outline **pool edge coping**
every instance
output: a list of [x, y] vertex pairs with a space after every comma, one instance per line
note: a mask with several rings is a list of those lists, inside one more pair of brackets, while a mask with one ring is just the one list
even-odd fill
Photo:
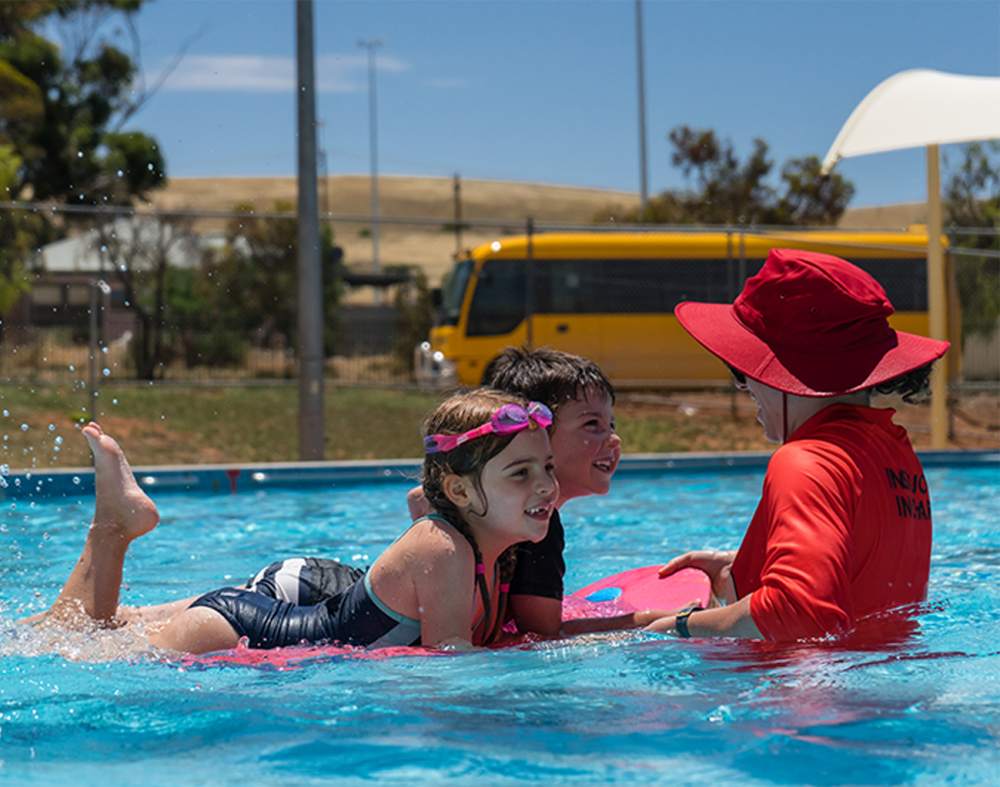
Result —
[[[418, 483], [422, 461], [418, 459], [379, 460], [142, 466], [133, 468], [133, 472], [141, 487], [149, 491], [166, 492], [173, 491], [222, 493], [245, 492], [326, 484], [391, 481], [405, 479]], [[630, 454], [622, 457], [616, 474], [628, 475], [677, 471], [727, 471], [765, 468], [772, 454], [768, 452], [706, 453]], [[93, 468], [67, 468], [61, 469], [11, 471], [0, 480], [0, 500], [29, 498], [38, 499], [79, 494], [93, 494]], [[953, 450], [917, 451], [924, 467], [960, 466], [1000, 464], [1000, 450], [963, 451]]]

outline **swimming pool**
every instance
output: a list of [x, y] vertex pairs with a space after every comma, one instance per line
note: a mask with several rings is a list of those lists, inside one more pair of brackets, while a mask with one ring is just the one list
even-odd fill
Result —
[[[795, 785], [996, 784], [1000, 730], [1000, 662], [997, 645], [1000, 587], [1000, 466], [995, 459], [961, 466], [927, 464], [937, 524], [928, 601], [916, 611], [917, 631], [874, 641], [786, 645], [731, 641], [681, 641], [645, 634], [602, 635], [471, 654], [364, 659], [349, 653], [306, 654], [282, 667], [273, 661], [255, 666], [177, 661], [81, 662], [54, 655], [28, 656], [38, 642], [10, 621], [49, 605], [78, 553], [93, 506], [85, 478], [20, 479], [19, 489], [60, 488], [64, 496], [9, 495], [0, 524], [0, 783], [65, 784], [342, 784], [594, 784]], [[154, 492], [164, 521], [154, 533], [135, 543], [126, 565], [126, 603], [156, 603], [243, 579], [273, 557], [316, 553], [356, 563], [371, 561], [405, 524], [406, 464], [349, 477], [333, 475], [324, 486], [263, 486], [283, 469], [263, 469], [240, 478], [241, 493], [219, 492]], [[566, 505], [568, 588], [693, 548], [737, 544], [759, 494], [763, 468], [741, 459], [722, 469], [662, 461], [625, 467], [608, 498], [575, 500]], [[197, 486], [198, 478], [178, 473], [143, 477], [150, 488]]]

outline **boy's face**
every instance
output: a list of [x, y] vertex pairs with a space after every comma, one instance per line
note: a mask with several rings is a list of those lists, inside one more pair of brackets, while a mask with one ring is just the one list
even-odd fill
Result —
[[584, 399], [567, 401], [556, 410], [556, 418], [551, 435], [551, 445], [556, 467], [555, 472], [561, 490], [557, 506], [572, 498], [596, 494], [604, 495], [609, 491], [611, 479], [621, 456], [620, 439], [614, 430], [614, 418], [610, 399], [599, 393], [585, 392]]

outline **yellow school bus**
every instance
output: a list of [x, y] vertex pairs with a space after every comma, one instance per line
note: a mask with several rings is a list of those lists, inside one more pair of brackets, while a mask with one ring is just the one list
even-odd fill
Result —
[[890, 319], [893, 328], [928, 336], [926, 253], [927, 237], [924, 226], [898, 232], [785, 231], [597, 232], [548, 233], [500, 238], [475, 249], [453, 267], [442, 287], [436, 327], [418, 350], [418, 380], [425, 384], [478, 386], [488, 365], [506, 345], [555, 348], [594, 359], [619, 388], [692, 387], [725, 384], [730, 377], [724, 365], [692, 339], [674, 318], [673, 309], [681, 301], [732, 302], [749, 277], [757, 273], [772, 248], [793, 248], [821, 252], [848, 259], [873, 275], [885, 289], [897, 312]]

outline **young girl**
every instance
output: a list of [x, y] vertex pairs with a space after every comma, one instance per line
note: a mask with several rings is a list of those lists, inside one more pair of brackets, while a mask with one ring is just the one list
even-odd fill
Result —
[[[360, 578], [340, 593], [317, 606], [298, 606], [243, 589], [225, 588], [202, 596], [157, 627], [147, 626], [146, 637], [152, 646], [193, 653], [235, 648], [244, 637], [251, 647], [267, 648], [321, 641], [376, 647], [407, 645], [467, 647], [492, 643], [502, 628], [507, 585], [513, 570], [513, 544], [543, 539], [559, 492], [547, 432], [552, 416], [546, 406], [497, 392], [479, 391], [455, 396], [437, 408], [425, 421], [424, 490], [433, 510], [399, 537]], [[125, 554], [131, 541], [155, 528], [159, 518], [155, 506], [136, 483], [119, 446], [93, 422], [83, 429], [95, 457], [96, 510], [82, 556], [45, 620], [65, 623], [92, 622], [114, 626]]]

